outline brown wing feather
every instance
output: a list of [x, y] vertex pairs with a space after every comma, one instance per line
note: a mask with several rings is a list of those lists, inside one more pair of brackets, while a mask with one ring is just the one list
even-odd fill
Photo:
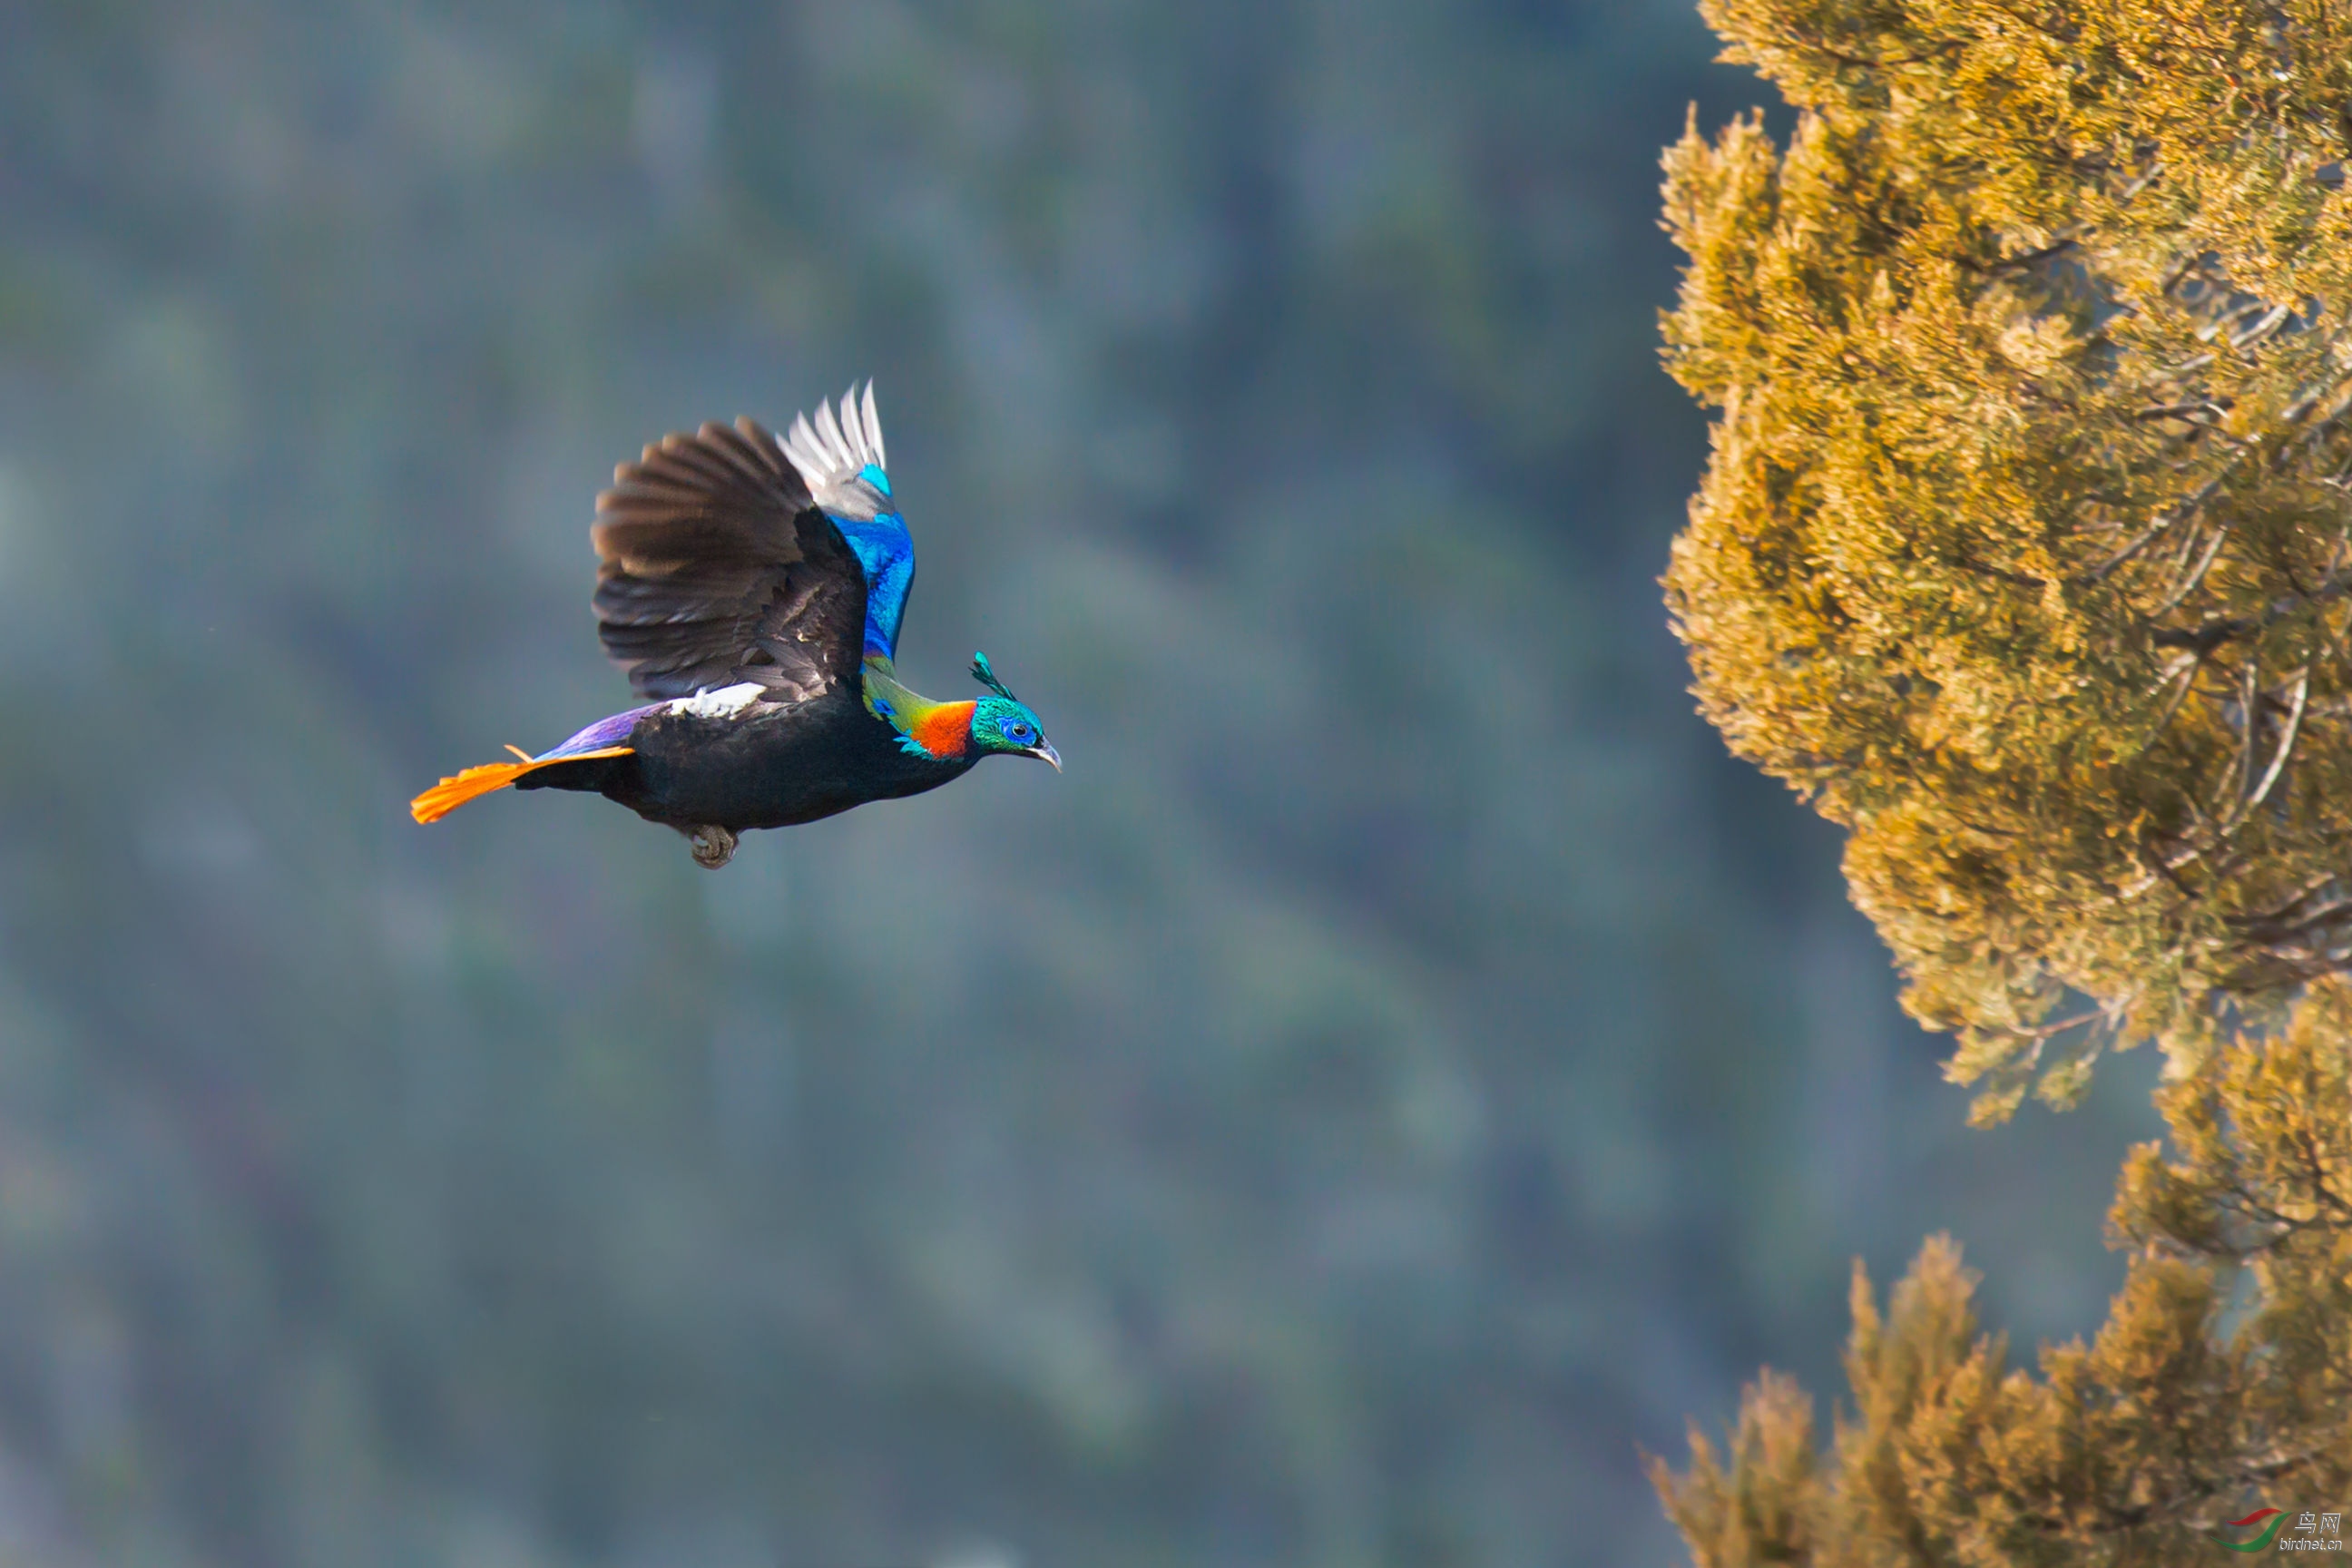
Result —
[[594, 605], [606, 654], [626, 668], [633, 689], [648, 699], [667, 699], [749, 680], [768, 685], [777, 701], [804, 701], [855, 674], [862, 647], [866, 592], [862, 569], [834, 525], [813, 502], [803, 479], [771, 434], [747, 417], [731, 428], [712, 423], [647, 447], [639, 461], [617, 467], [614, 487], [600, 495], [592, 539], [601, 559]]

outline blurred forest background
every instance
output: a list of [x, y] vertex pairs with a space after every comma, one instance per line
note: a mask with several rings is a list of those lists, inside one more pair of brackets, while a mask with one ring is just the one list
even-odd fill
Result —
[[[1567, 1564], [1678, 1560], [1637, 1460], [1724, 1416], [1761, 1360], [1830, 1384], [1850, 1256], [1887, 1278], [1939, 1226], [1992, 1271], [1987, 1317], [2025, 1343], [2093, 1324], [2120, 1271], [2098, 1240], [2120, 1147], [2152, 1130], [2144, 1058], [2105, 1074], [2086, 1110], [1973, 1134], [1835, 871], [1836, 838], [1701, 726], [1654, 583], [1703, 457], [1703, 422], [1654, 362], [1675, 258], [1655, 224], [1660, 144], [1760, 99], [1681, 0], [905, 4], [16, 0], [0, 10], [0, 1563], [273, 1568]], [[940, 794], [750, 840], [715, 877], [672, 836], [593, 798], [500, 796], [425, 830], [404, 803], [436, 776], [622, 707], [587, 616], [589, 502], [619, 458], [702, 418], [791, 414], [871, 373], [922, 563], [900, 668], [945, 695], [977, 646], [1043, 713], [1070, 771], [996, 765]]]

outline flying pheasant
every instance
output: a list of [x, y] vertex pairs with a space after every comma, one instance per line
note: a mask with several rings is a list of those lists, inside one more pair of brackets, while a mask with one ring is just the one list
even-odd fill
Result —
[[614, 485], [599, 497], [592, 539], [601, 561], [593, 603], [604, 647], [647, 703], [593, 723], [549, 752], [460, 771], [411, 803], [417, 822], [432, 823], [469, 800], [508, 785], [599, 793], [688, 837], [696, 863], [714, 870], [730, 859], [741, 831], [805, 823], [872, 801], [918, 795], [958, 777], [992, 752], [1023, 755], [1062, 765], [1037, 719], [975, 654], [971, 672], [990, 693], [975, 700], [933, 701], [899, 683], [892, 662], [915, 563], [911, 539], [893, 500], [871, 383], [797, 420], [782, 440], [748, 418], [667, 437], [616, 470]]

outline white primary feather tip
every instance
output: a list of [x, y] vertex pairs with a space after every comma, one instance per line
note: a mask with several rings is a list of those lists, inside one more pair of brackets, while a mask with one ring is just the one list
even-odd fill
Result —
[[813, 421], [808, 414], [798, 415], [780, 445], [822, 502], [823, 491], [846, 486], [868, 465], [887, 471], [887, 458], [871, 379], [861, 389], [854, 384], [835, 403], [819, 402]]

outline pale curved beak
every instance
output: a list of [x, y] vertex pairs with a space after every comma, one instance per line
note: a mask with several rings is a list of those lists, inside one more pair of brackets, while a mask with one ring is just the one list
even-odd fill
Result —
[[1024, 753], [1050, 763], [1058, 773], [1062, 770], [1062, 762], [1057, 752], [1050, 742], [1041, 741], [1037, 746], [1026, 749]]

